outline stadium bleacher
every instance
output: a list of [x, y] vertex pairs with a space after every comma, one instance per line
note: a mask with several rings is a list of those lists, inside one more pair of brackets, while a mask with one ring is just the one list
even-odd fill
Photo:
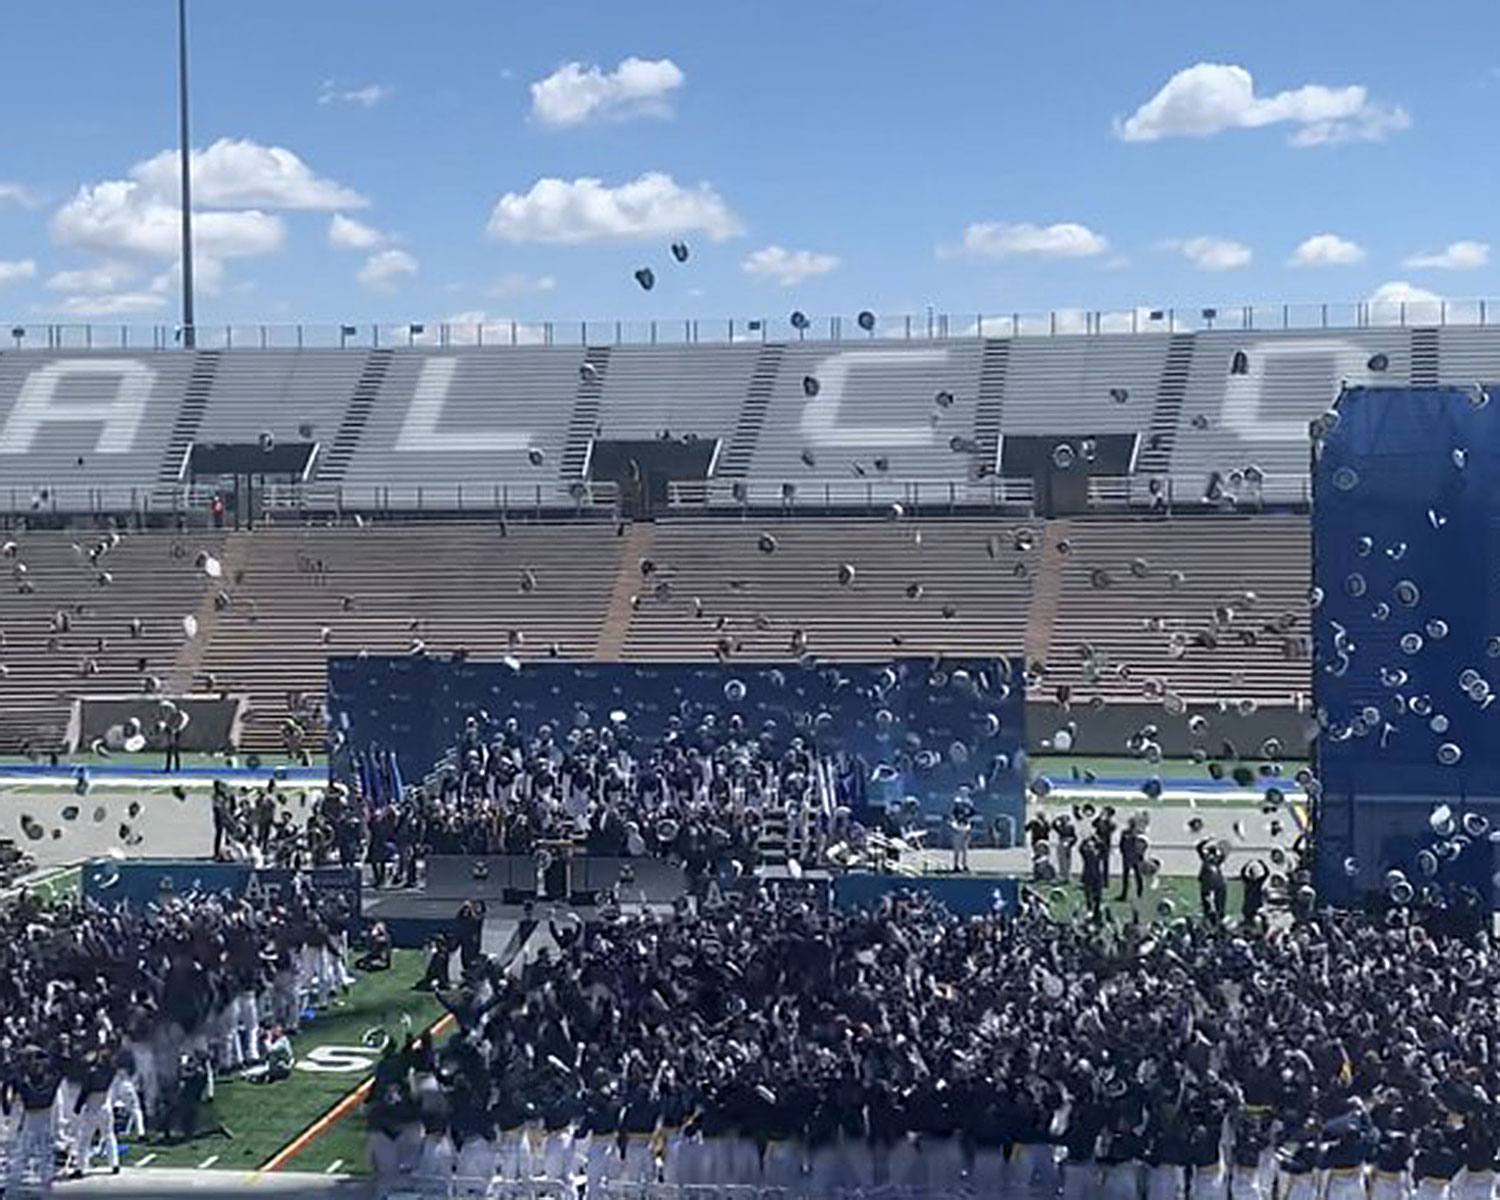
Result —
[[[1144, 435], [1138, 472], [1170, 477], [1178, 504], [1201, 498], [1207, 475], [1255, 465], [1266, 475], [1266, 501], [1299, 503], [1306, 497], [1306, 423], [1329, 405], [1341, 383], [1472, 383], [1500, 367], [1500, 329], [1479, 327], [1122, 333], [1081, 336], [706, 344], [357, 349], [10, 351], [0, 357], [0, 508], [12, 512], [171, 508], [182, 451], [193, 440], [254, 439], [263, 429], [286, 441], [310, 432], [323, 446], [314, 487], [343, 490], [344, 506], [401, 510], [518, 505], [569, 507], [592, 438], [691, 434], [720, 440], [719, 478], [745, 482], [739, 494], [710, 488], [711, 503], [779, 503], [785, 484], [821, 503], [900, 500], [917, 482], [957, 503], [990, 503], [996, 444], [1006, 436], [1124, 432]], [[1233, 372], [1237, 351], [1245, 354], [1244, 373]]]
[[[163, 688], [248, 694], [247, 746], [275, 749], [297, 694], [317, 700], [327, 653], [430, 651], [610, 659], [794, 658], [800, 652], [862, 660], [902, 653], [1021, 653], [1043, 667], [1031, 692], [1158, 702], [1163, 689], [1193, 704], [1224, 696], [1289, 707], [1309, 690], [1305, 659], [1307, 428], [1345, 382], [1476, 382], [1500, 369], [1500, 331], [1484, 326], [945, 339], [651, 345], [59, 351], [0, 353], [0, 503], [17, 545], [0, 606], [4, 634], [0, 750], [60, 741], [74, 697]], [[314, 437], [323, 448], [306, 495], [316, 520], [278, 510], [255, 531], [213, 529], [202, 510], [164, 521], [181, 499], [177, 467], [194, 441], [254, 441], [264, 430], [280, 441]], [[505, 523], [499, 514], [576, 510], [593, 438], [654, 438], [662, 433], [720, 440], [714, 480], [679, 490], [667, 520]], [[1136, 479], [1092, 480], [1090, 513], [1030, 518], [1031, 480], [994, 475], [1004, 438], [1139, 433]], [[70, 513], [137, 526], [95, 567], [87, 557], [98, 535], [67, 528]], [[1141, 514], [1150, 478], [1167, 482], [1173, 515]], [[1246, 504], [1238, 514], [1202, 502], [1215, 475]], [[419, 509], [471, 515], [441, 527], [402, 521]], [[211, 581], [194, 565], [201, 550], [223, 562], [223, 578]], [[354, 529], [350, 509], [380, 515]]]

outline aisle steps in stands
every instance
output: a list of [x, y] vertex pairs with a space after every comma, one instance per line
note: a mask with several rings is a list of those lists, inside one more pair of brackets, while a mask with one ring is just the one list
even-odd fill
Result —
[[1166, 473], [1170, 463], [1187, 388], [1194, 347], [1194, 334], [1173, 334], [1170, 340], [1152, 413], [1151, 421], [1139, 452], [1137, 470], [1146, 475]]
[[599, 422], [602, 399], [610, 357], [610, 346], [591, 346], [584, 353], [584, 367], [593, 369], [581, 369], [562, 458], [561, 473], [563, 480], [570, 483], [584, 479], [589, 447], [596, 434]]
[[183, 474], [184, 460], [191, 445], [195, 442], [207, 408], [219, 367], [222, 352], [215, 350], [195, 351], [193, 366], [174, 422], [158, 476], [158, 483], [161, 489], [169, 492], [185, 480]]
[[620, 659], [625, 645], [636, 604], [642, 602], [641, 597], [650, 595], [656, 585], [663, 580], [658, 576], [644, 577], [641, 565], [651, 557], [654, 525], [646, 522], [624, 525], [621, 535], [621, 552], [614, 576], [614, 581], [594, 657], [600, 661], [616, 661]]
[[990, 469], [998, 470], [997, 457], [1002, 426], [1004, 394], [1011, 343], [1009, 339], [989, 339], [984, 346], [974, 424], [974, 439], [978, 447], [980, 461], [985, 464], [987, 473]]
[[761, 348], [749, 383], [745, 405], [741, 410], [734, 430], [717, 466], [716, 475], [726, 478], [742, 478], [747, 475], [774, 390], [786, 347], [781, 343], [767, 343]]
[[342, 482], [360, 442], [391, 366], [395, 351], [389, 349], [378, 349], [370, 351], [331, 446], [325, 446], [317, 477], [321, 482], [336, 483]]

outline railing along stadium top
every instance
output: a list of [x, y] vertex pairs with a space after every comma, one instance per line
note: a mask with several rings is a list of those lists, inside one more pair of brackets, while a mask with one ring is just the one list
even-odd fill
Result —
[[[844, 316], [735, 318], [662, 320], [496, 321], [482, 323], [394, 323], [199, 324], [194, 338], [198, 349], [284, 349], [405, 347], [727, 344], [794, 341], [920, 341], [1016, 337], [1083, 336], [1178, 333], [1212, 330], [1276, 331], [1386, 327], [1485, 326], [1490, 312], [1500, 310], [1489, 300], [1410, 300], [1094, 310], [1068, 309], [1037, 313], [961, 314], [934, 312], [863, 320]], [[0, 329], [0, 350], [170, 350], [184, 346], [181, 327], [170, 325], [61, 324], [16, 322]]]

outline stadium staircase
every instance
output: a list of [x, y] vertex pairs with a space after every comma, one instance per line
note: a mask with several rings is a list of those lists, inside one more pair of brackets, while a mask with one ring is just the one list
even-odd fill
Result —
[[770, 404], [785, 352], [783, 343], [768, 343], [762, 346], [756, 360], [747, 391], [746, 402], [741, 410], [733, 432], [717, 466], [716, 475], [739, 480], [747, 475]]
[[567, 483], [583, 481], [587, 467], [589, 447], [598, 428], [604, 386], [610, 358], [610, 346], [591, 346], [585, 353], [562, 455], [562, 479]]
[[614, 578], [614, 582], [594, 656], [598, 661], [617, 661], [621, 656], [628, 634], [633, 613], [644, 595], [650, 594], [663, 580], [656, 579], [654, 569], [648, 574], [645, 567], [651, 560], [654, 525], [642, 522], [625, 526], [620, 533], [622, 547]]
[[1411, 332], [1411, 342], [1410, 381], [1413, 386], [1437, 386], [1439, 382], [1439, 330], [1435, 328], [1414, 328]]
[[1173, 334], [1170, 339], [1149, 426], [1138, 457], [1137, 470], [1148, 477], [1168, 472], [1186, 393], [1195, 343], [1193, 334]]
[[158, 476], [158, 493], [169, 495], [182, 483], [184, 462], [189, 449], [198, 437], [218, 373], [222, 352], [215, 350], [194, 352], [193, 364], [173, 426]]
[[377, 349], [369, 352], [345, 413], [331, 444], [318, 468], [318, 480], [327, 483], [341, 483], [347, 474], [349, 465], [359, 445], [392, 364], [394, 351], [390, 349]]
[[997, 456], [999, 452], [1002, 424], [1004, 395], [1011, 342], [1007, 339], [990, 339], [984, 345], [974, 423], [974, 440], [977, 446], [979, 461], [988, 467], [998, 470]]
[[1027, 664], [1048, 662], [1056, 622], [1063, 562], [1071, 548], [1070, 540], [1071, 522], [1065, 519], [1046, 521], [1042, 531], [1041, 558], [1031, 596], [1025, 635], [1025, 657]]

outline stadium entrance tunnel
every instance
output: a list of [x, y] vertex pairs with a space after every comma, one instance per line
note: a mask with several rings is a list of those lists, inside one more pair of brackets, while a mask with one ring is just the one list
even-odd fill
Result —
[[1482, 385], [1471, 388], [1349, 389], [1312, 425], [1313, 685], [1318, 724], [1314, 762], [1322, 794], [1314, 810], [1317, 888], [1324, 902], [1337, 904], [1412, 898], [1446, 904], [1495, 906], [1495, 844], [1489, 834], [1500, 829], [1500, 711], [1493, 706], [1500, 678], [1500, 411]]
[[700, 439], [691, 434], [678, 437], [665, 434], [652, 440], [592, 440], [589, 445], [584, 475], [589, 482], [608, 482], [617, 485], [623, 516], [645, 520], [667, 509], [672, 498], [673, 484], [686, 485], [678, 489], [680, 497], [702, 501], [707, 499], [707, 481], [713, 474], [717, 462], [720, 444], [718, 439]]

